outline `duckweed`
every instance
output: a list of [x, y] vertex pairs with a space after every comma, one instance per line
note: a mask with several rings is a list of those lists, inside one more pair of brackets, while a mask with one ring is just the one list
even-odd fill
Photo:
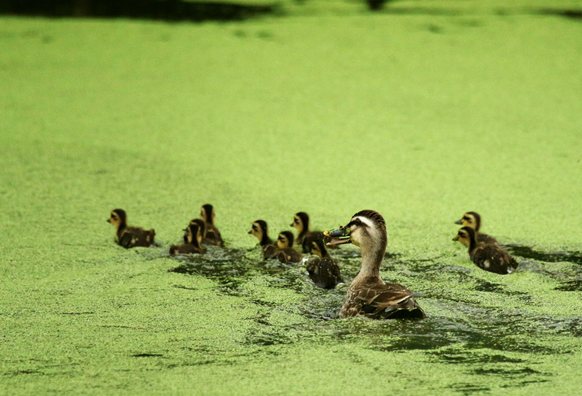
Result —
[[[316, 2], [290, 6], [291, 16], [233, 23], [175, 24], [121, 20], [57, 20], [3, 17], [0, 29], [0, 192], [1, 256], [0, 321], [1, 325], [0, 394], [173, 394], [236, 395], [317, 394], [514, 395], [579, 395], [581, 354], [582, 142], [580, 138], [582, 23], [557, 12], [533, 12], [555, 6], [547, 0], [507, 5], [491, 0], [472, 7], [468, 4], [411, 1], [388, 3], [385, 11], [371, 15], [355, 2], [325, 7]], [[380, 271], [386, 282], [398, 282], [425, 296], [417, 299], [427, 314], [426, 320], [382, 321], [337, 318], [348, 285], [330, 291], [314, 288], [302, 264], [291, 266], [262, 261], [255, 239], [246, 232], [257, 217], [267, 220], [272, 235], [288, 228], [295, 212], [308, 211], [315, 229], [331, 229], [347, 223], [353, 213], [366, 208], [378, 210], [386, 219], [390, 243]], [[481, 271], [469, 261], [466, 250], [451, 241], [458, 228], [453, 221], [470, 209], [483, 215], [483, 230], [505, 244], [521, 263], [515, 273], [504, 276]], [[201, 257], [168, 257], [168, 246], [181, 240], [183, 227], [210, 201], [217, 210], [216, 222], [228, 248], [211, 248]], [[125, 208], [130, 224], [155, 228], [158, 246], [126, 250], [114, 244], [114, 230], [105, 221], [111, 209]], [[346, 245], [331, 254], [338, 259], [347, 285], [358, 274], [359, 249]], [[259, 37], [263, 31], [273, 32], [267, 41]], [[582, 7], [573, 0], [563, 7]]]

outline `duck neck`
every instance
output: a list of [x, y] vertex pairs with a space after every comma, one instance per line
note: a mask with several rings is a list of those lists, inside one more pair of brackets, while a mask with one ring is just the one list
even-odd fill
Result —
[[476, 232], [474, 236], [473, 234], [470, 239], [470, 245], [469, 243], [468, 250], [469, 254], [475, 250], [477, 246], [476, 236]]
[[117, 228], [117, 233], [118, 238], [120, 238], [123, 232], [127, 227], [127, 223], [125, 221], [121, 221]]
[[361, 269], [354, 282], [361, 282], [379, 279], [381, 282], [380, 273], [380, 266], [385, 253], [387, 243], [383, 241], [377, 244], [370, 243], [361, 245], [362, 263]]
[[268, 232], [264, 232], [262, 236], [262, 238], [260, 242], [260, 246], [265, 246], [273, 244], [273, 241], [269, 237], [267, 233]]

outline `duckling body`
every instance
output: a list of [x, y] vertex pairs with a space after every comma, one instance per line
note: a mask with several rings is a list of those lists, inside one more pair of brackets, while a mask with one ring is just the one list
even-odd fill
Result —
[[310, 278], [317, 287], [325, 289], [334, 289], [338, 283], [343, 283], [343, 279], [341, 276], [340, 269], [336, 261], [330, 257], [323, 240], [317, 240], [312, 242], [312, 246], [311, 253], [319, 256], [310, 260], [306, 263], [306, 269]]
[[349, 287], [346, 300], [340, 311], [340, 317], [345, 318], [359, 316], [363, 316], [375, 319], [396, 319], [425, 318], [425, 313], [414, 299], [415, 295], [407, 288], [398, 284], [386, 284], [381, 278], [379, 272], [380, 266], [386, 250], [387, 242], [386, 226], [383, 218], [378, 212], [370, 210], [364, 210], [355, 214], [347, 225], [338, 230], [330, 231], [323, 233], [332, 238], [328, 244], [336, 244], [353, 243], [361, 248], [362, 260], [361, 270]]
[[284, 231], [279, 234], [277, 242], [277, 248], [274, 252], [272, 258], [278, 258], [280, 262], [285, 263], [299, 263], [302, 259], [302, 254], [293, 248], [294, 238], [293, 234], [289, 231]]
[[268, 235], [268, 226], [266, 221], [262, 220], [256, 220], [252, 225], [252, 227], [248, 234], [253, 235], [258, 239], [263, 253], [264, 259], [268, 259], [273, 258], [276, 251], [277, 251], [277, 247], [274, 243], [272, 239]]
[[514, 271], [518, 265], [517, 261], [506, 251], [498, 245], [494, 244], [488, 244], [477, 241], [475, 231], [472, 227], [464, 227], [459, 230], [457, 236], [452, 240], [460, 242], [467, 246], [471, 261], [480, 268], [487, 271], [499, 274], [508, 274]]
[[[198, 218], [196, 219], [192, 219], [189, 224], [189, 225], [196, 224], [199, 226], [201, 235], [202, 235], [201, 244], [204, 245], [214, 245], [216, 246], [217, 244], [215, 240], [210, 238], [207, 238], [206, 233], [206, 224], [204, 220], [202, 219]], [[187, 237], [185, 232], [184, 238], [184, 242], [187, 243]]]
[[302, 253], [308, 253], [311, 251], [312, 243], [318, 240], [324, 240], [324, 236], [323, 232], [319, 231], [310, 231], [310, 219], [308, 214], [304, 212], [299, 212], [294, 215], [293, 222], [289, 225], [296, 228], [298, 233], [298, 237], [296, 239], [296, 243], [302, 247]]
[[460, 224], [464, 227], [470, 227], [475, 230], [476, 238], [477, 243], [492, 244], [498, 245], [498, 241], [493, 237], [489, 235], [480, 232], [481, 224], [481, 217], [478, 213], [474, 212], [466, 212], [461, 219], [455, 222], [455, 224]]
[[205, 234], [204, 241], [208, 244], [212, 244], [220, 247], [224, 247], [224, 243], [222, 239], [221, 235], [214, 223], [215, 219], [215, 211], [212, 205], [206, 204], [201, 207], [201, 217], [205, 222]]
[[200, 246], [200, 242], [202, 238], [200, 226], [195, 223], [191, 223], [185, 231], [186, 244], [178, 245], [172, 245], [169, 250], [170, 255], [183, 254], [205, 254], [205, 249]]
[[107, 221], [116, 227], [117, 244], [127, 249], [135, 247], [149, 247], [154, 243], [155, 233], [153, 229], [148, 230], [138, 227], [129, 227], [127, 224], [127, 216], [125, 211], [121, 209], [114, 209], [111, 213]]

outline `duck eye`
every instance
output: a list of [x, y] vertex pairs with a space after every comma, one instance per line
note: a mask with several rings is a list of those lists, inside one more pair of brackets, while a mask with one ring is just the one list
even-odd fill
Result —
[[256, 231], [258, 230], [256, 226], [253, 225], [252, 228], [255, 232]]

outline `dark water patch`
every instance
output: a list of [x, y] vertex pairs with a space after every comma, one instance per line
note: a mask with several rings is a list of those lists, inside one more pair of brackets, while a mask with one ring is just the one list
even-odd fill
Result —
[[479, 291], [490, 292], [505, 292], [505, 286], [500, 284], [497, 284], [482, 280], [479, 279], [478, 281], [479, 285], [475, 286], [475, 290]]
[[532, 380], [522, 381], [520, 382], [516, 385], [511, 385], [507, 384], [499, 386], [502, 388], [516, 387], [522, 387], [527, 386], [533, 384], [549, 382], [551, 380], [547, 379], [538, 379], [536, 380]]
[[280, 11], [275, 4], [254, 5], [213, 1], [195, 2], [176, 0], [0, 0], [0, 14], [28, 16], [39, 16], [53, 18], [68, 17], [147, 19], [151, 20], [200, 22], [209, 20], [220, 21], [240, 21], [264, 15], [272, 15]]
[[[367, 333], [374, 345], [373, 349], [384, 351], [424, 350], [428, 351], [458, 345], [462, 345], [469, 356], [476, 350], [484, 349], [503, 352], [517, 352], [529, 354], [556, 354], [572, 352], [559, 346], [553, 347], [542, 344], [538, 341], [544, 335], [569, 332], [571, 334], [581, 331], [579, 324], [570, 320], [556, 319], [549, 316], [537, 316], [516, 311], [511, 312], [501, 309], [486, 309], [457, 303], [449, 304], [452, 310], [462, 313], [462, 317], [455, 318], [441, 317], [429, 317], [423, 320], [412, 321], [408, 322], [398, 321], [390, 329], [375, 328], [358, 330], [362, 333]], [[469, 358], [465, 356], [453, 356], [448, 352], [444, 352], [448, 358], [461, 360]]]
[[138, 354], [130, 355], [133, 357], [163, 357], [163, 355], [162, 354], [148, 353], [140, 353], [142, 354]]
[[568, 262], [582, 265], [582, 253], [578, 252], [540, 252], [535, 250], [530, 247], [521, 245], [506, 245], [504, 246], [510, 254], [526, 258], [544, 262]]
[[430, 354], [442, 362], [454, 364], [464, 363], [469, 364], [481, 364], [504, 363], [526, 363], [524, 359], [512, 358], [504, 355], [496, 354], [479, 353], [469, 350], [439, 350]]
[[199, 290], [196, 288], [192, 288], [181, 285], [173, 285], [174, 288], [177, 288], [187, 290]]
[[479, 393], [488, 392], [492, 389], [488, 387], [471, 384], [463, 383], [459, 383], [451, 385], [450, 385], [445, 388], [453, 389], [452, 390], [463, 394], [464, 395], [470, 395], [474, 393], [481, 392]]
[[18, 370], [16, 371], [4, 373], [4, 376], [9, 376], [28, 375], [45, 375], [45, 373], [37, 370]]
[[582, 279], [576, 279], [569, 281], [563, 282], [557, 287], [553, 290], [566, 291], [582, 291]]
[[472, 370], [472, 372], [478, 375], [492, 375], [515, 376], [524, 376], [536, 374], [541, 375], [548, 375], [532, 369], [528, 367], [523, 368], [514, 369], [498, 368], [494, 368], [488, 369], [480, 368]]
[[545, 8], [537, 10], [538, 14], [553, 16], [558, 16], [566, 18], [575, 20], [582, 21], [582, 9], [554, 9]]

